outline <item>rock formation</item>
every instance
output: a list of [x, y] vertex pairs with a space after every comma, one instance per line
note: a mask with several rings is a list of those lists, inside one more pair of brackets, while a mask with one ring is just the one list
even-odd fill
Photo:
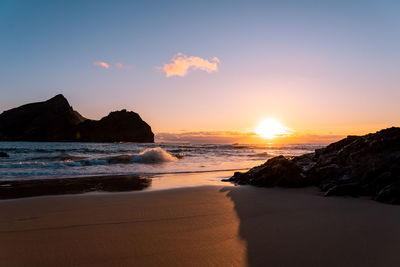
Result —
[[86, 119], [82, 116], [70, 106], [67, 100], [63, 95], [60, 94], [48, 100], [43, 102], [27, 104], [4, 112], [0, 115], [0, 141], [69, 141], [92, 142], [154, 142], [154, 136], [149, 125], [143, 121], [137, 113], [129, 112], [125, 110], [112, 112], [107, 116], [98, 121]]
[[241, 184], [250, 184], [260, 186], [283, 186], [287, 187], [318, 186], [328, 196], [335, 195], [370, 196], [379, 201], [394, 204], [400, 204], [400, 128], [392, 127], [373, 134], [368, 134], [364, 136], [351, 136], [329, 145], [325, 148], [318, 149], [313, 153], [288, 158], [281, 156], [270, 159], [262, 165], [255, 167], [244, 173], [237, 172], [228, 180]]
[[74, 111], [65, 98], [62, 95], [58, 95], [48, 100], [43, 102], [27, 104], [4, 112], [0, 115], [0, 140], [5, 141], [58, 141], [66, 139], [66, 134], [75, 126], [85, 120], [78, 112]]
[[10, 156], [8, 154], [4, 152], [0, 152], [0, 158], [7, 158]]
[[76, 129], [75, 134], [76, 139], [83, 142], [91, 142], [94, 140], [97, 142], [117, 142], [121, 141], [138, 142], [154, 142], [154, 136], [149, 125], [141, 119], [137, 113], [133, 112], [129, 112], [125, 110], [112, 112], [107, 116], [98, 121], [91, 120], [87, 120], [79, 124]]

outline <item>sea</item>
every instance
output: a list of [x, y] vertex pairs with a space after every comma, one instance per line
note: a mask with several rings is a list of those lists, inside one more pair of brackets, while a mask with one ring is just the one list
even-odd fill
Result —
[[158, 189], [178, 187], [182, 185], [197, 185], [220, 184], [222, 179], [232, 176], [235, 171], [244, 171], [263, 163], [269, 158], [280, 155], [295, 156], [312, 152], [316, 149], [326, 146], [325, 144], [211, 144], [185, 143], [76, 143], [54, 142], [0, 142], [0, 151], [9, 154], [9, 158], [0, 158], [0, 181], [13, 180], [40, 179], [72, 177], [107, 175], [138, 174], [153, 177], [152, 189]]

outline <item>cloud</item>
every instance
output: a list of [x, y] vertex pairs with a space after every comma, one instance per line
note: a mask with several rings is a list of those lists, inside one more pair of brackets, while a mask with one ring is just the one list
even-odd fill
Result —
[[116, 64], [115, 62], [115, 67], [119, 69], [130, 69], [134, 67], [131, 65], [125, 65], [119, 62], [117, 62]]
[[166, 77], [176, 76], [180, 76], [182, 77], [186, 75], [190, 70], [201, 70], [205, 71], [209, 73], [216, 71], [218, 71], [218, 65], [220, 61], [217, 57], [213, 57], [210, 61], [199, 57], [189, 56], [185, 55], [181, 53], [177, 53], [170, 61], [170, 63], [165, 63], [162, 67], [158, 67], [166, 74]]
[[110, 65], [108, 63], [100, 61], [99, 62], [95, 61], [94, 60], [93, 65], [96, 66], [102, 67], [106, 69], [110, 69]]
[[[242, 143], [246, 144], [253, 143], [266, 143], [265, 139], [252, 132], [228, 131], [198, 131], [194, 132], [186, 131], [175, 133], [162, 132], [164, 133], [157, 133], [155, 137], [157, 142], [180, 142], [187, 143], [185, 142], [198, 143]], [[273, 143], [317, 143], [326, 144], [338, 141], [345, 137], [341, 135], [322, 135], [302, 133], [293, 133], [292, 135], [276, 137], [273, 141]]]
[[204, 143], [231, 143], [235, 142], [239, 139], [250, 137], [256, 135], [253, 133], [246, 133], [231, 131], [196, 131], [194, 132], [190, 131], [188, 132], [184, 131], [177, 133], [170, 133], [166, 132], [162, 133], [157, 133], [156, 138], [157, 142], [181, 142]]

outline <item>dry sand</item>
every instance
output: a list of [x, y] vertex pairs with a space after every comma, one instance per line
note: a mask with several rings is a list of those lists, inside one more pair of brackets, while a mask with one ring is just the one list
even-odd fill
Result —
[[400, 266], [400, 207], [387, 205], [364, 199], [344, 198], [326, 198], [319, 196], [315, 189], [269, 189], [246, 186], [238, 187], [209, 186], [191, 188], [144, 192], [42, 197], [0, 201], [0, 266], [249, 266]]

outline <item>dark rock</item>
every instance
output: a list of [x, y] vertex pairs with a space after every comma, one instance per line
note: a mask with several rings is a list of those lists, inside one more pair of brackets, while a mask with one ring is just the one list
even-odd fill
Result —
[[336, 186], [337, 186], [338, 183], [333, 181], [328, 181], [330, 180], [323, 182], [319, 184], [319, 187], [322, 192], [326, 192], [330, 190], [332, 188]]
[[223, 180], [226, 181], [233, 181], [239, 184], [250, 184], [250, 179], [251, 175], [246, 175], [245, 173], [239, 172], [234, 172], [234, 176], [229, 179]]
[[238, 182], [240, 184], [246, 183], [255, 185], [269, 187], [274, 186], [297, 187], [306, 185], [306, 181], [304, 179], [300, 174], [302, 169], [298, 166], [291, 160], [288, 159], [283, 156], [279, 156], [268, 160], [267, 162], [260, 166], [253, 168], [246, 173], [236, 172], [234, 176], [232, 177], [232, 181]]
[[325, 194], [325, 196], [335, 196], [333, 195], [340, 196], [349, 195], [355, 197], [360, 195], [361, 191], [359, 185], [356, 183], [348, 183], [350, 184], [345, 184], [335, 185], [328, 190], [327, 191]]
[[77, 126], [75, 133], [76, 141], [89, 142], [117, 142], [121, 141], [132, 142], [154, 142], [154, 136], [149, 125], [141, 119], [137, 113], [124, 110], [112, 112], [107, 116], [98, 121], [91, 120], [87, 120]]
[[0, 141], [62, 141], [66, 139], [71, 128], [74, 127], [85, 120], [79, 113], [73, 110], [64, 96], [60, 94], [46, 101], [42, 102], [28, 104], [3, 112], [0, 116]]
[[397, 184], [393, 184], [385, 186], [377, 195], [375, 199], [380, 202], [382, 202], [392, 204], [400, 204], [400, 185], [398, 182]]
[[368, 134], [364, 136], [351, 136], [318, 150], [313, 153], [291, 158], [278, 157], [270, 159], [262, 165], [253, 168], [245, 173], [236, 174], [229, 180], [241, 184], [250, 184], [262, 186], [299, 186], [314, 185], [319, 187], [327, 196], [334, 195], [363, 195], [370, 196], [381, 202], [400, 204], [400, 128], [392, 127], [373, 134]]
[[293, 158], [293, 162], [294, 162], [303, 169], [301, 170], [303, 171], [309, 171], [316, 163], [314, 159], [314, 153], [310, 153], [306, 154]]
[[4, 152], [0, 152], [0, 159], [1, 157], [3, 158], [7, 158], [10, 156], [8, 154]]
[[0, 141], [69, 141], [92, 142], [154, 142], [154, 136], [149, 125], [141, 119], [137, 113], [129, 112], [125, 110], [112, 112], [107, 116], [98, 121], [93, 120], [89, 120], [83, 117], [70, 106], [66, 98], [60, 94], [46, 101], [42, 102], [28, 104], [3, 112], [0, 116]]

